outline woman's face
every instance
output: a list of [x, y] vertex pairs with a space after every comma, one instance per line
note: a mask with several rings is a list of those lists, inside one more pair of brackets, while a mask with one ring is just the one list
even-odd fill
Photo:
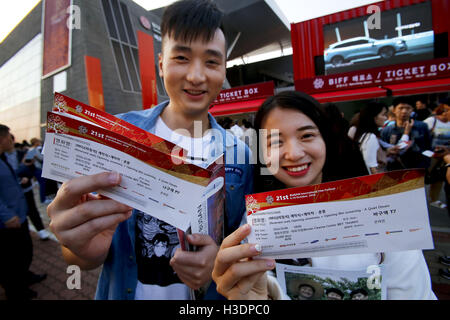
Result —
[[[277, 107], [268, 113], [263, 121], [262, 128], [267, 130], [265, 136], [267, 143], [267, 149], [264, 153], [264, 159], [270, 172], [280, 181], [288, 187], [297, 187], [321, 183], [322, 179], [322, 170], [325, 163], [326, 155], [326, 146], [318, 128], [312, 120], [304, 114], [298, 111], [290, 109], [286, 109]], [[274, 132], [271, 130], [278, 130], [278, 134]]]
[[376, 116], [375, 116], [374, 120], [376, 124], [378, 127], [382, 127], [387, 119], [387, 109], [385, 108], [383, 108], [381, 112]]

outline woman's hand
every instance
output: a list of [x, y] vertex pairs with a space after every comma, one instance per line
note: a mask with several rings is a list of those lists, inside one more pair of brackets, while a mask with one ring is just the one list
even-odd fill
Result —
[[252, 257], [258, 256], [261, 252], [260, 246], [253, 244], [239, 244], [250, 234], [251, 226], [247, 224], [241, 227], [224, 239], [217, 255], [212, 275], [213, 279], [216, 283], [218, 292], [230, 300], [259, 300], [268, 299], [267, 282], [266, 271], [273, 269], [275, 266], [275, 261], [271, 259], [259, 259], [253, 260]]

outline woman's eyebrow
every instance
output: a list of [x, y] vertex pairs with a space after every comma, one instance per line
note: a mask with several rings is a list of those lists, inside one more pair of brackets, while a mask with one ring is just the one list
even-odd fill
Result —
[[[319, 129], [315, 126], [311, 125], [306, 125], [308, 126], [304, 126], [297, 129], [297, 132], [299, 132], [307, 130], [317, 130]], [[278, 130], [280, 129], [273, 129], [269, 131], [272, 131], [277, 130], [277, 132], [272, 134], [273, 133], [271, 133], [267, 135], [267, 139], [271, 138], [273, 136], [282, 136], [282, 133]]]

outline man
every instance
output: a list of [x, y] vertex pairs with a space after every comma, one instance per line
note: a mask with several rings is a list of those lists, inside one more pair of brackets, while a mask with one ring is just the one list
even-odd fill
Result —
[[[388, 163], [387, 168], [389, 171], [394, 170], [410, 168], [428, 168], [430, 164], [430, 159], [422, 154], [425, 150], [431, 150], [431, 136], [427, 126], [424, 122], [416, 120], [413, 123], [409, 136], [410, 143], [406, 148], [395, 150], [395, 160]], [[399, 97], [394, 100], [393, 104], [394, 108], [393, 111], [396, 117], [395, 124], [384, 128], [381, 133], [381, 137], [382, 141], [395, 145], [399, 142], [408, 124], [411, 125], [410, 118], [413, 109], [407, 98], [403, 97]]]
[[234, 123], [234, 124], [230, 129], [230, 130], [237, 138], [241, 139], [244, 133], [244, 130], [239, 126], [239, 122], [237, 119]]
[[344, 296], [344, 293], [340, 290], [336, 288], [329, 288], [327, 289], [326, 290], [326, 294], [327, 300], [343, 300]]
[[368, 295], [367, 291], [361, 288], [353, 290], [350, 294], [350, 299], [353, 300], [368, 300]]
[[[185, 0], [174, 3], [166, 9], [161, 23], [162, 51], [159, 57], [159, 71], [170, 99], [149, 110], [130, 112], [119, 116], [123, 119], [173, 142], [188, 150], [188, 155], [196, 165], [205, 166], [221, 153], [225, 151], [226, 193], [225, 229], [227, 234], [239, 226], [245, 211], [244, 194], [252, 192], [252, 172], [250, 164], [237, 164], [238, 156], [244, 155], [247, 160], [251, 155], [244, 143], [223, 130], [208, 112], [208, 108], [220, 91], [225, 78], [226, 62], [226, 48], [224, 34], [220, 27], [222, 14], [212, 2], [205, 0]], [[64, 257], [69, 264], [75, 264], [85, 269], [95, 268], [103, 264], [96, 295], [96, 299], [189, 299], [189, 288], [198, 289], [210, 281], [215, 257], [219, 248], [210, 236], [197, 234], [187, 237], [190, 244], [200, 249], [195, 252], [188, 252], [177, 249], [169, 264], [180, 280], [165, 286], [152, 282], [148, 283], [139, 274], [146, 271], [138, 263], [147, 250], [135, 250], [145, 246], [145, 239], [152, 239], [151, 234], [162, 232], [168, 235], [174, 248], [177, 240], [174, 227], [113, 200], [93, 195], [88, 193], [120, 184], [120, 174], [112, 172], [77, 178], [64, 183], [53, 202], [48, 206], [48, 213], [52, 221], [52, 230], [61, 243]], [[211, 286], [205, 298], [219, 298], [215, 286]], [[138, 219], [149, 219], [148, 225], [136, 223]], [[199, 123], [201, 130], [194, 130]]]
[[420, 121], [424, 121], [426, 119], [432, 114], [432, 110], [429, 108], [428, 107], [426, 103], [426, 100], [422, 98], [416, 100], [416, 119]]
[[299, 286], [298, 291], [298, 299], [301, 300], [310, 300], [314, 295], [315, 291], [313, 287], [309, 285], [305, 284], [303, 284]]
[[5, 151], [13, 149], [13, 139], [8, 127], [0, 124], [0, 262], [0, 283], [4, 288], [7, 299], [14, 300], [29, 300], [37, 296], [36, 292], [27, 287], [31, 284], [41, 281], [46, 277], [43, 275], [35, 275], [28, 270], [31, 264], [32, 258], [32, 241], [29, 232], [27, 220], [27, 206], [25, 197], [19, 184], [18, 179], [13, 169], [6, 159]]
[[20, 183], [27, 202], [28, 211], [28, 215], [36, 230], [41, 240], [48, 240], [50, 237], [49, 233], [46, 231], [35, 202], [32, 183], [33, 173], [34, 168], [32, 164], [22, 164], [20, 158], [20, 153], [18, 149], [14, 146], [4, 152], [8, 162], [14, 170], [17, 175], [20, 179]]

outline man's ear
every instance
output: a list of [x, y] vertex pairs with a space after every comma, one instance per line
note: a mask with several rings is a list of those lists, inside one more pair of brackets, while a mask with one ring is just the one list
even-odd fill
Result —
[[163, 77], [163, 70], [162, 66], [163, 58], [162, 52], [158, 54], [158, 61], [159, 71], [159, 75], [162, 79]]

